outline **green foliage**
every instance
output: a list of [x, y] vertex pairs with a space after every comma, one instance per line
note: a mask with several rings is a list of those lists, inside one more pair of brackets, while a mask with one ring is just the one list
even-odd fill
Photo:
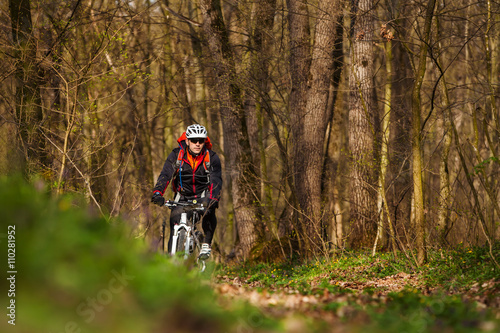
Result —
[[[356, 280], [361, 281], [365, 281], [369, 279], [386, 277], [401, 272], [413, 273], [413, 268], [409, 262], [403, 260], [397, 261], [392, 260], [392, 254], [383, 253], [374, 257], [366, 253], [360, 252], [345, 252], [340, 256], [329, 260], [323, 259], [300, 263], [302, 262], [295, 261], [284, 263], [270, 263], [266, 264], [262, 263], [254, 264], [249, 263], [239, 266], [227, 268], [221, 267], [221, 274], [233, 278], [238, 277], [251, 283], [255, 282], [261, 287], [273, 289], [282, 286], [286, 286], [296, 289], [303, 294], [309, 294], [313, 293], [314, 286], [328, 284], [331, 280], [340, 281]], [[344, 288], [343, 292], [351, 292]], [[343, 288], [337, 287], [336, 292]]]
[[[489, 249], [487, 246], [481, 247], [475, 246], [473, 247], [459, 246], [455, 248], [447, 251], [429, 251], [429, 261], [421, 270], [427, 284], [432, 285], [439, 284], [443, 286], [447, 289], [468, 288], [474, 284], [481, 284], [484, 282], [499, 278], [500, 274], [489, 254]], [[496, 258], [500, 258], [500, 242], [496, 242], [493, 247], [493, 254]]]
[[472, 168], [474, 168], [474, 173], [471, 175], [478, 175], [479, 173], [483, 173], [485, 169], [491, 162], [498, 163], [499, 163], [499, 159], [495, 157], [489, 157], [476, 165]]
[[[143, 241], [133, 239], [123, 222], [115, 221], [110, 223], [87, 208], [79, 208], [82, 204], [82, 199], [68, 196], [52, 197], [47, 188], [40, 184], [35, 187], [26, 184], [20, 179], [0, 179], [0, 210], [2, 214], [2, 234], [6, 233], [8, 225], [15, 226], [16, 256], [16, 329], [21, 332], [214, 332], [233, 331], [242, 325], [252, 325], [246, 318], [260, 316], [254, 331], [262, 332], [276, 327], [276, 323], [266, 318], [257, 310], [247, 305], [235, 305], [228, 311], [217, 305], [216, 297], [207, 281], [210, 276], [181, 264], [177, 264], [165, 257], [149, 253]], [[1, 291], [8, 290], [6, 276], [1, 276]], [[4, 332], [12, 327], [2, 319], [0, 330]], [[1, 239], [2, 253], [7, 253], [5, 237]], [[9, 300], [2, 298], [1, 306], [5, 309]]]
[[[259, 264], [248, 264], [223, 270], [223, 274], [233, 277], [247, 278], [249, 282], [258, 282], [263, 287], [275, 287], [281, 284], [296, 288], [305, 294], [310, 293], [311, 286], [326, 281], [357, 281], [361, 282], [388, 277], [403, 272], [409, 274], [417, 274], [422, 276], [423, 285], [432, 286], [439, 285], [448, 290], [462, 288], [467, 288], [474, 284], [481, 284], [487, 281], [498, 279], [499, 273], [489, 253], [489, 247], [469, 247], [459, 246], [449, 250], [432, 250], [428, 252], [429, 259], [428, 263], [419, 268], [414, 267], [412, 262], [401, 254], [396, 261], [391, 253], [380, 253], [374, 256], [366, 252], [357, 251], [345, 252], [337, 257], [330, 260], [325, 259], [302, 263], [298, 262]], [[493, 254], [496, 258], [500, 258], [500, 242], [496, 242], [493, 248]]]
[[486, 311], [480, 311], [476, 308], [475, 304], [456, 296], [451, 297], [443, 295], [424, 296], [417, 289], [410, 289], [397, 293], [391, 293], [389, 302], [380, 307], [374, 307], [369, 309], [369, 313], [371, 318], [371, 323], [367, 329], [371, 332], [400, 332], [404, 331], [409, 333], [414, 332], [440, 332], [444, 330], [446, 332], [482, 332], [488, 325], [491, 318]]
[[286, 286], [298, 289], [301, 293], [306, 294], [311, 293], [311, 288], [310, 279], [315, 277], [319, 274], [322, 267], [319, 262], [313, 262], [309, 264], [289, 263], [249, 264], [225, 269], [224, 267], [222, 273], [232, 279], [236, 277], [243, 279], [250, 283], [254, 282], [260, 287], [273, 289], [273, 288]]

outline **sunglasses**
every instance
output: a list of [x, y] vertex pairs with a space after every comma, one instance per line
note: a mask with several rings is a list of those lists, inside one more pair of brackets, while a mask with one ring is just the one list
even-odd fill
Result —
[[197, 143], [205, 143], [205, 139], [203, 138], [191, 138], [193, 139], [188, 139], [192, 142], [196, 144]]

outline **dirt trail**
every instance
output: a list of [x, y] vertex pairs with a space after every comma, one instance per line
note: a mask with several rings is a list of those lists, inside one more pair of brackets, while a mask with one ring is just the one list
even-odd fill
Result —
[[366, 282], [352, 281], [342, 281], [330, 280], [328, 284], [337, 286], [341, 289], [345, 289], [345, 292], [332, 294], [327, 288], [320, 288], [318, 280], [311, 283], [312, 291], [312, 295], [301, 295], [298, 290], [287, 286], [279, 288], [265, 288], [260, 292], [256, 289], [263, 287], [257, 282], [248, 282], [237, 277], [233, 279], [228, 278], [227, 276], [219, 277], [216, 287], [217, 292], [222, 296], [230, 298], [243, 298], [248, 300], [252, 304], [261, 308], [276, 307], [282, 307], [288, 310], [300, 311], [310, 308], [314, 305], [333, 303], [346, 303], [351, 298], [359, 298], [365, 289], [372, 288], [376, 288], [376, 292], [368, 296], [372, 299], [382, 301], [386, 300], [388, 292], [395, 292], [403, 290], [406, 287], [411, 286], [418, 288], [419, 282], [417, 278], [409, 274], [403, 273], [399, 273], [395, 275], [377, 279], [370, 280]]

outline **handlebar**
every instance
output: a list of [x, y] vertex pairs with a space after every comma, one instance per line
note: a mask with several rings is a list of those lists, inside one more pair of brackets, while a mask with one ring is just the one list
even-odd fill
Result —
[[191, 200], [180, 202], [176, 202], [171, 200], [167, 200], [164, 205], [165, 206], [171, 209], [175, 207], [180, 206], [190, 209], [202, 211], [206, 209], [207, 207], [203, 205], [203, 203], [196, 200]]

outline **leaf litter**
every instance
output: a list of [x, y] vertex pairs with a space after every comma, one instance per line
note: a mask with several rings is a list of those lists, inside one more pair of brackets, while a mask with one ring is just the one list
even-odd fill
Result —
[[[232, 302], [243, 300], [258, 308], [265, 314], [275, 318], [289, 320], [298, 316], [306, 317], [326, 323], [328, 327], [335, 323], [335, 328], [327, 331], [332, 332], [340, 332], [344, 331], [353, 324], [358, 325], [368, 324], [370, 320], [365, 310], [369, 307], [382, 309], [391, 299], [391, 294], [398, 293], [409, 290], [427, 296], [442, 294], [449, 296], [455, 295], [462, 298], [464, 302], [476, 302], [478, 310], [489, 309], [493, 311], [497, 320], [500, 319], [500, 280], [496, 279], [474, 284], [469, 289], [447, 289], [439, 285], [429, 286], [421, 275], [402, 272], [383, 277], [376, 277], [366, 273], [367, 278], [360, 274], [366, 267], [354, 267], [349, 271], [338, 269], [321, 274], [308, 280], [309, 288], [304, 292], [291, 283], [270, 285], [252, 279], [250, 274], [244, 278], [225, 275], [218, 275], [215, 280], [214, 287], [219, 298], [220, 303], [228, 305]], [[488, 321], [478, 324], [482, 331], [497, 331], [498, 323]], [[357, 271], [354, 275], [352, 269]]]

